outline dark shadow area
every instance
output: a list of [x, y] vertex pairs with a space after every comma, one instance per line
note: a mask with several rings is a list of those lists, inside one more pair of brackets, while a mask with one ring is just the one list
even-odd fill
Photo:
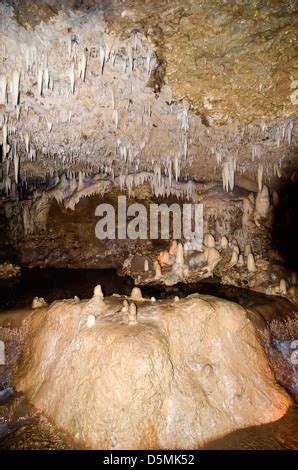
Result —
[[123, 295], [129, 295], [134, 284], [130, 277], [118, 277], [115, 269], [96, 270], [92, 269], [79, 270], [75, 269], [31, 269], [23, 268], [20, 276], [12, 279], [4, 279], [0, 280], [0, 310], [20, 308], [31, 306], [34, 296], [43, 297], [48, 302], [70, 298], [77, 296], [81, 299], [91, 298], [93, 294], [93, 289], [97, 284], [101, 284], [105, 296], [109, 296], [115, 293]]
[[269, 423], [238, 430], [231, 433], [223, 437], [207, 443], [203, 448], [205, 450], [281, 450], [289, 449], [296, 450], [298, 445], [298, 436], [297, 432], [298, 418], [298, 408], [294, 406], [279, 420]]
[[286, 267], [296, 270], [298, 269], [298, 183], [289, 181], [279, 190], [279, 207], [274, 209], [274, 218], [272, 234], [272, 240], [274, 248], [279, 251], [284, 258], [284, 260]]

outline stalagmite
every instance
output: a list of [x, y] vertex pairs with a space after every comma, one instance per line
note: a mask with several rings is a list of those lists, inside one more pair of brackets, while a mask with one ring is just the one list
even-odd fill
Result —
[[211, 248], [215, 247], [215, 240], [212, 234], [208, 233], [207, 233], [204, 238], [204, 245], [209, 248]]
[[32, 309], [40, 308], [49, 306], [48, 305], [46, 301], [45, 301], [43, 297], [34, 297], [32, 303]]
[[159, 280], [162, 276], [162, 272], [160, 264], [159, 265], [158, 261], [155, 261], [154, 263], [155, 275], [155, 279]]
[[252, 253], [249, 253], [247, 257], [247, 268], [250, 273], [252, 273], [256, 272], [256, 269], [254, 257]]
[[232, 253], [231, 259], [228, 266], [231, 268], [237, 265], [238, 261], [238, 255], [237, 250], [236, 252], [233, 248]]
[[244, 258], [242, 254], [240, 254], [238, 260], [238, 266], [240, 267], [244, 266]]
[[20, 79], [20, 73], [16, 70], [14, 70], [12, 74], [11, 89], [11, 90], [13, 105], [15, 108], [19, 103], [19, 97]]
[[228, 248], [228, 240], [226, 236], [222, 236], [220, 239], [219, 243], [219, 247], [220, 249], [224, 249]]
[[147, 272], [149, 271], [149, 263], [147, 259], [144, 261], [144, 271]]
[[142, 301], [143, 299], [141, 289], [138, 287], [134, 287], [131, 292], [130, 296], [131, 300], [138, 301]]
[[260, 226], [259, 221], [260, 217], [261, 218], [267, 219], [270, 206], [270, 203], [269, 192], [266, 185], [264, 185], [262, 190], [258, 192], [256, 199], [255, 206], [255, 208], [254, 219], [257, 226]]
[[128, 313], [129, 305], [128, 301], [125, 298], [123, 301], [122, 308], [122, 312], [124, 313]]
[[104, 295], [103, 294], [101, 285], [96, 285], [98, 286], [95, 286], [93, 294], [93, 298], [98, 298], [103, 300], [104, 299]]
[[96, 321], [96, 318], [94, 314], [90, 314], [89, 316], [88, 314], [87, 323], [87, 328], [91, 328], [95, 325]]
[[281, 279], [280, 282], [279, 286], [280, 292], [280, 293], [282, 296], [286, 296], [287, 294], [287, 285], [285, 279]]
[[172, 256], [176, 256], [177, 250], [177, 241], [175, 240], [173, 240], [170, 247], [169, 254]]
[[176, 258], [176, 260], [175, 261], [177, 265], [182, 266], [184, 265], [184, 249], [182, 243], [179, 243], [177, 247]]
[[242, 228], [244, 232], [249, 222], [254, 209], [254, 205], [249, 197], [247, 197], [243, 199], [243, 207], [242, 224]]
[[150, 301], [152, 302], [156, 302], [156, 298], [155, 297], [151, 297]]
[[217, 265], [221, 259], [221, 256], [219, 252], [213, 247], [208, 250], [207, 264], [209, 272], [212, 273]]
[[177, 296], [174, 297], [174, 302], [179, 302], [180, 300], [181, 299]]
[[236, 252], [238, 256], [240, 254], [240, 250], [236, 240], [233, 240], [231, 244], [231, 246], [232, 250]]
[[128, 324], [136, 324], [137, 322], [137, 307], [133, 302], [131, 303], [130, 303], [128, 311]]

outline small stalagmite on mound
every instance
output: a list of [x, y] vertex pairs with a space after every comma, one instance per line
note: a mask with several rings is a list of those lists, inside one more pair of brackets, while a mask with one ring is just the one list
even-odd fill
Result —
[[232, 253], [230, 261], [228, 266], [231, 268], [237, 265], [238, 261], [238, 255], [236, 250], [232, 249]]
[[252, 273], [256, 272], [256, 269], [254, 257], [252, 253], [249, 253], [247, 257], [247, 268], [250, 273]]
[[89, 315], [93, 314], [96, 318], [99, 313], [105, 309], [104, 295], [103, 294], [102, 290], [101, 285], [98, 285], [94, 287], [93, 296], [87, 303], [84, 307], [84, 312], [89, 314]]
[[158, 261], [156, 260], [154, 263], [155, 275], [155, 279], [157, 280], [161, 278], [162, 276], [162, 272], [161, 267]]
[[94, 291], [93, 298], [104, 299], [104, 295], [103, 294], [101, 285], [97, 285], [96, 287], [95, 285]]
[[143, 298], [141, 290], [139, 287], [134, 287], [131, 292], [130, 296], [131, 300], [136, 301], [143, 301]]
[[46, 301], [45, 301], [43, 297], [34, 297], [32, 303], [32, 308], [34, 309], [43, 307], [47, 307], [48, 305]]
[[91, 314], [90, 314], [87, 319], [87, 327], [90, 328], [91, 328], [95, 325], [96, 319], [95, 315]]
[[207, 233], [204, 238], [204, 245], [209, 248], [214, 248], [215, 246], [215, 240], [212, 234], [208, 233]]
[[219, 247], [220, 249], [224, 249], [228, 248], [229, 243], [227, 238], [226, 236], [222, 236], [220, 239], [219, 243]]
[[137, 322], [137, 307], [135, 303], [133, 302], [131, 303], [130, 304], [128, 310], [128, 324], [136, 324]]

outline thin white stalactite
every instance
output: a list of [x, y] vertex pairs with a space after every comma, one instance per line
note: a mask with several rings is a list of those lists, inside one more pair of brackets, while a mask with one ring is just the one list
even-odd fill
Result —
[[68, 74], [70, 82], [70, 87], [72, 94], [74, 94], [75, 88], [75, 76], [74, 63], [72, 63]]
[[38, 73], [37, 82], [38, 88], [38, 92], [40, 96], [42, 96], [43, 86], [43, 69], [39, 68]]
[[87, 57], [85, 52], [83, 52], [81, 58], [81, 74], [80, 74], [83, 81], [85, 82], [87, 66]]
[[7, 82], [6, 77], [5, 75], [1, 75], [0, 78], [0, 104], [5, 105], [7, 102]]
[[19, 104], [20, 83], [20, 72], [16, 70], [14, 70], [12, 74], [11, 85], [11, 90], [13, 105], [15, 109], [18, 104]]
[[20, 159], [18, 154], [17, 153], [16, 149], [14, 149], [14, 157], [13, 155], [14, 163], [14, 170], [15, 182], [18, 183], [19, 175], [19, 169]]
[[44, 77], [43, 75], [44, 80], [44, 84], [45, 88], [49, 88], [50, 78], [49, 74], [49, 70], [47, 66], [44, 70]]
[[260, 164], [258, 166], [257, 176], [258, 186], [258, 190], [261, 191], [262, 191], [263, 185], [263, 166], [264, 165]]

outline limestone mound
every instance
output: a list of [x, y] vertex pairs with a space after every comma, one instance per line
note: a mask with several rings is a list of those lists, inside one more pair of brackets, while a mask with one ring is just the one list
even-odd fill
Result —
[[104, 305], [99, 305], [94, 326], [87, 329], [88, 301], [76, 303], [72, 300], [55, 302], [45, 309], [36, 310], [26, 317], [27, 337], [22, 353], [15, 385], [18, 390], [24, 391], [35, 406], [43, 412], [58, 426], [73, 435], [77, 440], [94, 449], [188, 448], [193, 449], [211, 440], [240, 428], [278, 420], [287, 410], [292, 401], [284, 390], [276, 384], [266, 356], [256, 336], [254, 327], [243, 308], [235, 303], [209, 296], [194, 295], [178, 302], [167, 300], [153, 304], [145, 301], [139, 307], [137, 325], [127, 325], [125, 314], [121, 313], [122, 298], [107, 298]]

